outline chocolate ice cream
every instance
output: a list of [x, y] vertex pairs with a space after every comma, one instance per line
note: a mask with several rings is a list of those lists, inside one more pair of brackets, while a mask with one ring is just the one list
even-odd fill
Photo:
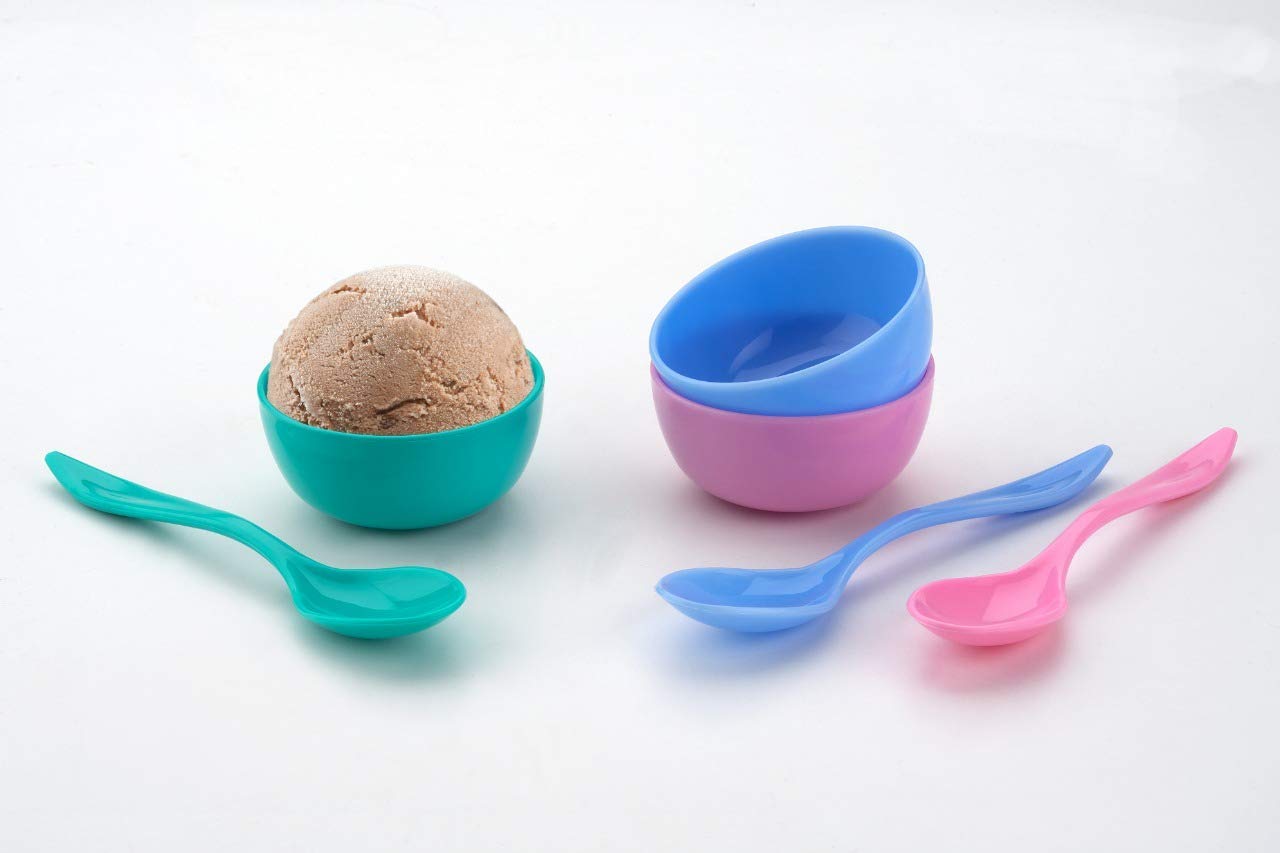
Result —
[[453, 275], [422, 266], [391, 266], [359, 273], [333, 285], [307, 304], [275, 343], [266, 392], [270, 403], [293, 419], [322, 428], [353, 433], [396, 435], [435, 432], [471, 425], [503, 413], [525, 398], [533, 386], [532, 369], [519, 332], [501, 308], [479, 288]]

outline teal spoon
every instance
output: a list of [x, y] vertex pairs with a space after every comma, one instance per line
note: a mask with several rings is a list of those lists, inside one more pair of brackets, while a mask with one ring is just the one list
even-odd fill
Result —
[[336, 569], [311, 559], [248, 520], [233, 514], [152, 490], [90, 466], [59, 452], [50, 452], [44, 459], [57, 480], [76, 500], [89, 507], [109, 514], [171, 523], [212, 531], [236, 540], [256, 551], [278, 570], [290, 590], [295, 607], [304, 617], [331, 631], [351, 637], [374, 639], [390, 638], [421, 631], [443, 620], [461, 606], [466, 596], [463, 584], [455, 576], [435, 568], [411, 567], [353, 570]]

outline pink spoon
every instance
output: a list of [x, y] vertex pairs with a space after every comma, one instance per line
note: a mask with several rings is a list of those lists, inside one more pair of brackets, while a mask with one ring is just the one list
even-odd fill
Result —
[[1122, 516], [1152, 504], [1170, 501], [1199, 491], [1215, 480], [1225, 468], [1235, 447], [1237, 434], [1233, 429], [1223, 428], [1148, 476], [1092, 505], [1041, 553], [1019, 569], [1000, 574], [935, 581], [916, 590], [908, 600], [908, 610], [921, 624], [941, 637], [969, 645], [1003, 645], [1027, 639], [1062, 618], [1067, 608], [1065, 581], [1071, 559], [1086, 539], [1101, 527]]

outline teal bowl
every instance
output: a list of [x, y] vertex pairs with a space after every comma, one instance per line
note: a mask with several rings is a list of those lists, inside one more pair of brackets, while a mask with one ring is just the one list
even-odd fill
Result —
[[441, 432], [410, 435], [384, 436], [338, 432], [303, 424], [282, 413], [267, 400], [266, 389], [270, 365], [258, 377], [258, 395], [261, 416], [270, 449], [286, 481], [303, 500], [320, 511], [354, 525], [386, 529], [415, 529], [446, 524], [474, 514], [504, 495], [518, 481], [532, 453], [540, 423], [544, 377], [541, 363], [529, 352], [535, 383], [526, 398], [507, 412], [474, 425]]

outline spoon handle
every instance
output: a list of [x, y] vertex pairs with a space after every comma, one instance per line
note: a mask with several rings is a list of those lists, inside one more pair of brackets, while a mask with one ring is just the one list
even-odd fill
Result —
[[1106, 524], [1122, 516], [1153, 504], [1174, 500], [1201, 490], [1217, 479], [1227, 466], [1236, 445], [1237, 432], [1224, 427], [1152, 473], [1090, 506], [1049, 545], [1042, 556], [1051, 555], [1056, 556], [1060, 579], [1064, 578], [1069, 560], [1088, 537]]
[[1057, 505], [1076, 496], [1095, 480], [1112, 456], [1112, 451], [1107, 445], [1100, 445], [1042, 471], [998, 487], [906, 511], [887, 520], [847, 545], [828, 560], [839, 559], [848, 576], [872, 552], [901, 536], [933, 526], [963, 520], [1038, 510]]
[[299, 555], [293, 548], [248, 520], [227, 512], [153, 490], [98, 469], [57, 451], [46, 454], [45, 461], [56, 479], [77, 501], [93, 509], [115, 515], [171, 523], [215, 532], [241, 542], [259, 553], [285, 574], [288, 570], [288, 559]]

